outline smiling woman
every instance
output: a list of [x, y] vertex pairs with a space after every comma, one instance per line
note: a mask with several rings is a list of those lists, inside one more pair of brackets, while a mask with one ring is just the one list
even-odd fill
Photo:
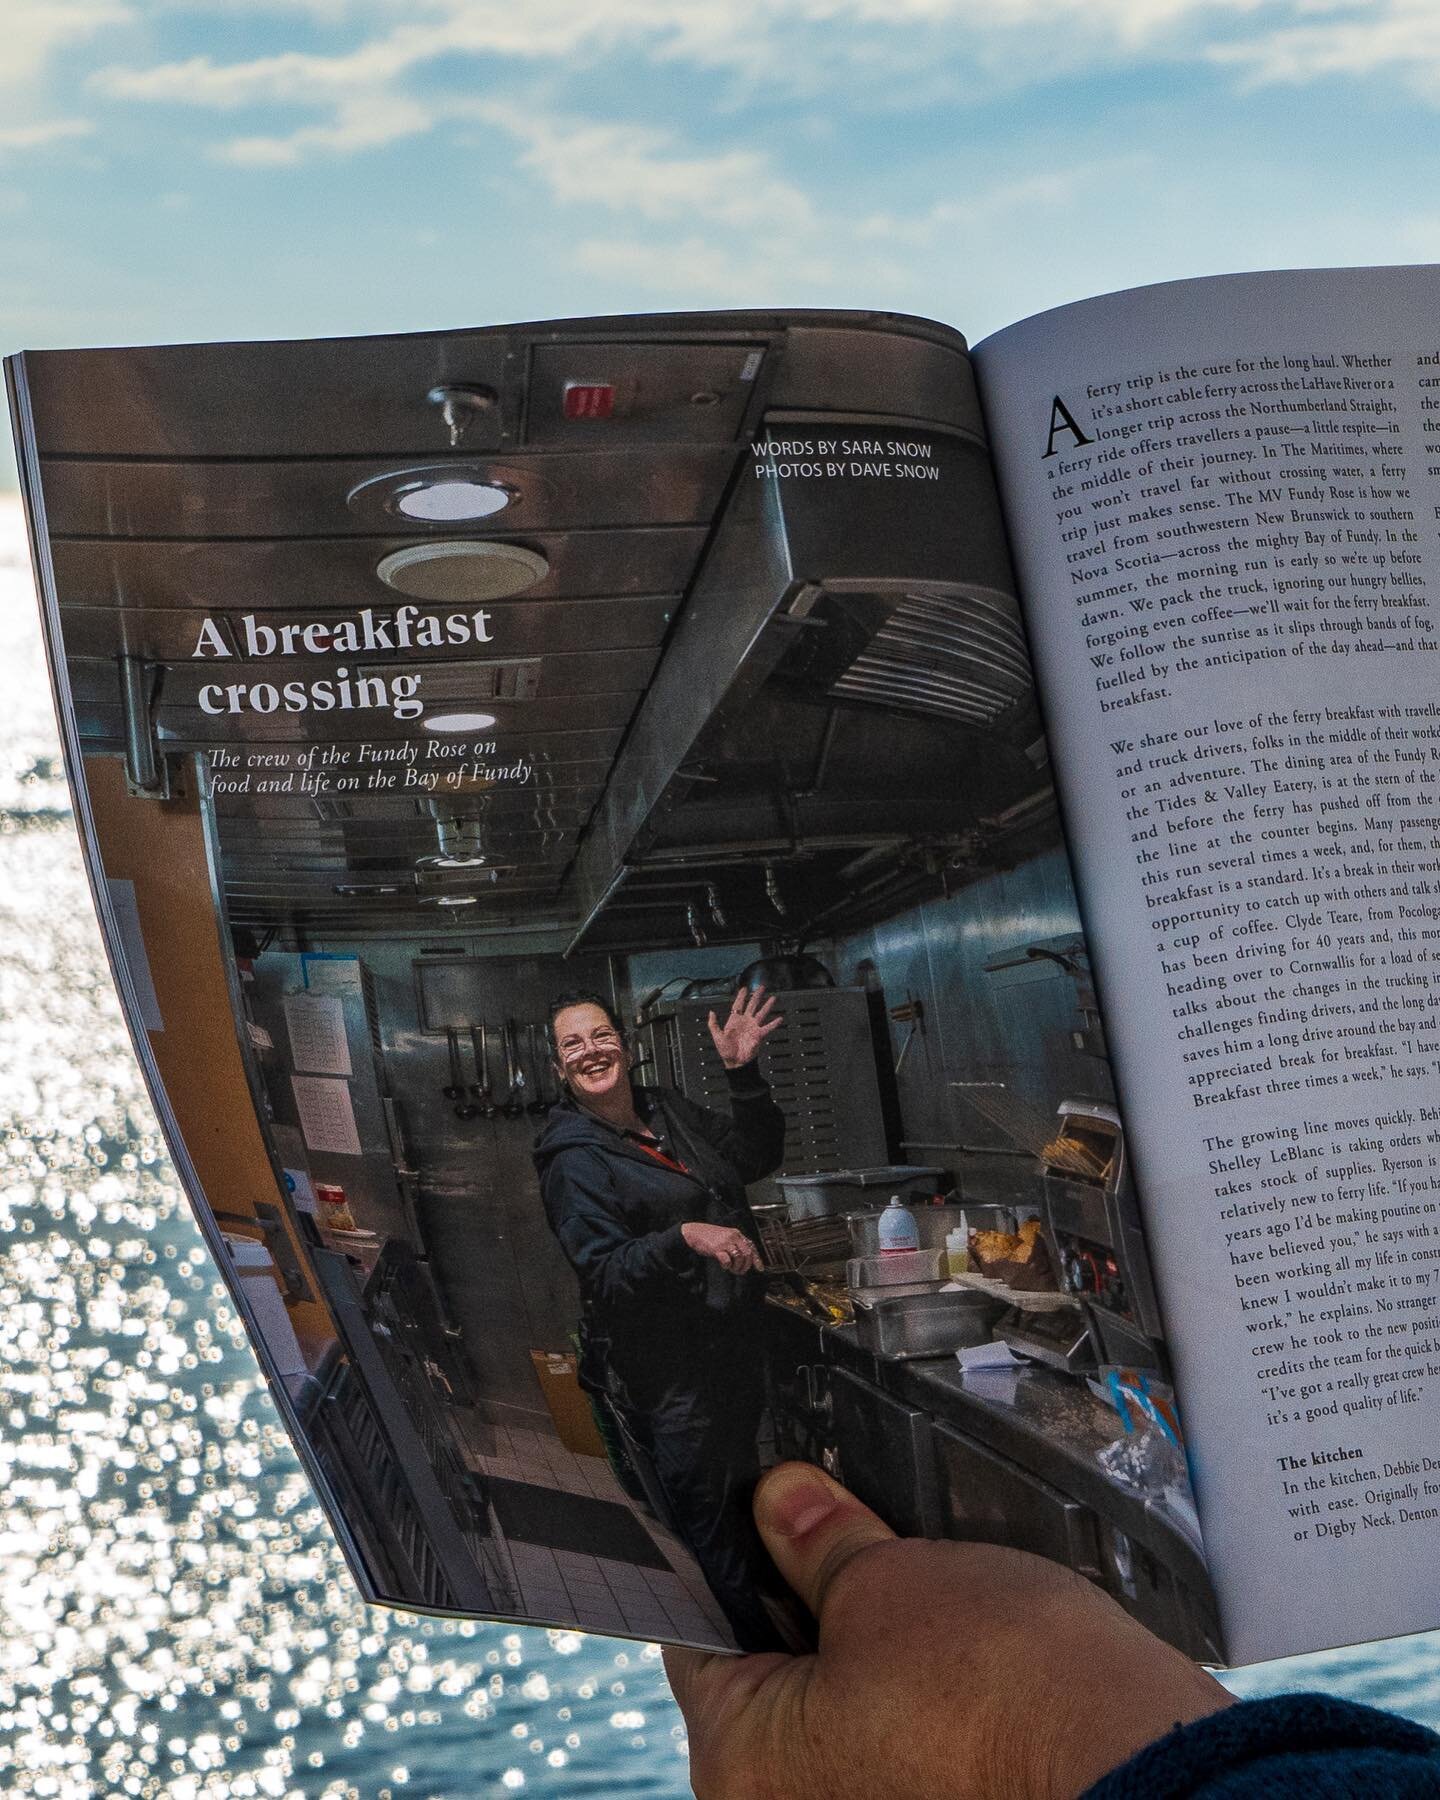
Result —
[[599, 994], [568, 993], [551, 1002], [550, 1027], [555, 1071], [566, 1092], [536, 1144], [535, 1155], [547, 1217], [579, 1280], [583, 1383], [612, 1422], [630, 1469], [654, 1512], [695, 1554], [743, 1649], [774, 1648], [794, 1640], [771, 1593], [781, 1588], [750, 1520], [750, 1499], [760, 1471], [758, 1439], [764, 1392], [762, 1256], [744, 1185], [774, 1171], [783, 1153], [786, 1121], [754, 1063], [764, 1042], [784, 1022], [762, 988], [737, 992], [724, 1023], [710, 1012], [709, 1035], [726, 1071], [731, 1107], [728, 1119], [669, 1090], [634, 1087], [623, 1024]]

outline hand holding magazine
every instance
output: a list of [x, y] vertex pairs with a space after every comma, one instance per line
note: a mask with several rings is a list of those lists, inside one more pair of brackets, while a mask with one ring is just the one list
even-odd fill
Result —
[[824, 1463], [898, 1531], [1011, 1545], [1065, 1562], [1197, 1659], [1241, 1661], [1440, 1624], [1423, 1581], [1440, 1522], [1440, 1235], [1440, 716], [1432, 590], [1440, 509], [1440, 274], [1402, 269], [1224, 277], [1103, 297], [1020, 323], [971, 350], [950, 328], [886, 314], [750, 313], [582, 321], [380, 339], [23, 354], [7, 364], [52, 671], [96, 901], [139, 1054], [180, 1173], [359, 1583], [374, 1599], [727, 1648], [799, 1643], [805, 1631], [748, 1519], [758, 1473], [784, 1456]]

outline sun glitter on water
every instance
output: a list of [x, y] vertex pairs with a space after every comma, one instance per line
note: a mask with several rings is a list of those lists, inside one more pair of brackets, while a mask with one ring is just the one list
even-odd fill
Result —
[[0, 1385], [0, 1792], [61, 1800], [276, 1796], [276, 1800], [457, 1800], [483, 1794], [678, 1795], [687, 1792], [684, 1737], [654, 1650], [566, 1633], [421, 1619], [363, 1605], [343, 1567], [170, 1169], [115, 1000], [78, 853], [49, 703], [18, 504], [0, 497], [0, 676], [6, 733], [0, 769]]

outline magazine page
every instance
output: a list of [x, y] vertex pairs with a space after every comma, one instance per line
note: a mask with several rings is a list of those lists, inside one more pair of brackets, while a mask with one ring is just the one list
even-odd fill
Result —
[[1440, 673], [1434, 601], [1440, 461], [1440, 271], [1392, 269], [1254, 275], [1172, 284], [1063, 308], [1000, 333], [976, 353], [1045, 701], [1190, 1435], [1191, 1463], [1230, 1653], [1243, 1660], [1436, 1626], [1440, 1608], [1417, 1574], [1440, 1547], [1440, 1078]]
[[804, 1640], [748, 1520], [759, 1468], [791, 1455], [834, 1469], [900, 1530], [1009, 1543], [1065, 1561], [1197, 1657], [1219, 1651], [1147, 1260], [969, 359], [957, 334], [919, 321], [855, 314], [733, 314], [557, 324], [387, 339], [26, 355], [9, 369], [51, 659], [97, 902], [133, 1032], [178, 1168], [365, 1593], [394, 1603], [732, 1649]]

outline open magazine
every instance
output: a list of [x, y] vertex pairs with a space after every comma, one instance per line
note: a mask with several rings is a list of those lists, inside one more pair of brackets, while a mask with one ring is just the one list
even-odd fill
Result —
[[766, 312], [592, 320], [385, 338], [21, 354], [6, 364], [50, 657], [80, 827], [117, 983], [178, 1172], [363, 1592], [396, 1604], [733, 1649], [804, 1640], [747, 1516], [757, 1472], [789, 1455], [824, 1463], [901, 1531], [1004, 1543], [1062, 1560], [1198, 1659], [1236, 1662], [1440, 1625], [1426, 1569], [1440, 1537], [1440, 672], [1432, 597], [1440, 516], [1440, 272], [1418, 269], [1234, 276], [1111, 295], [1027, 320], [972, 349], [950, 328], [893, 314]]

